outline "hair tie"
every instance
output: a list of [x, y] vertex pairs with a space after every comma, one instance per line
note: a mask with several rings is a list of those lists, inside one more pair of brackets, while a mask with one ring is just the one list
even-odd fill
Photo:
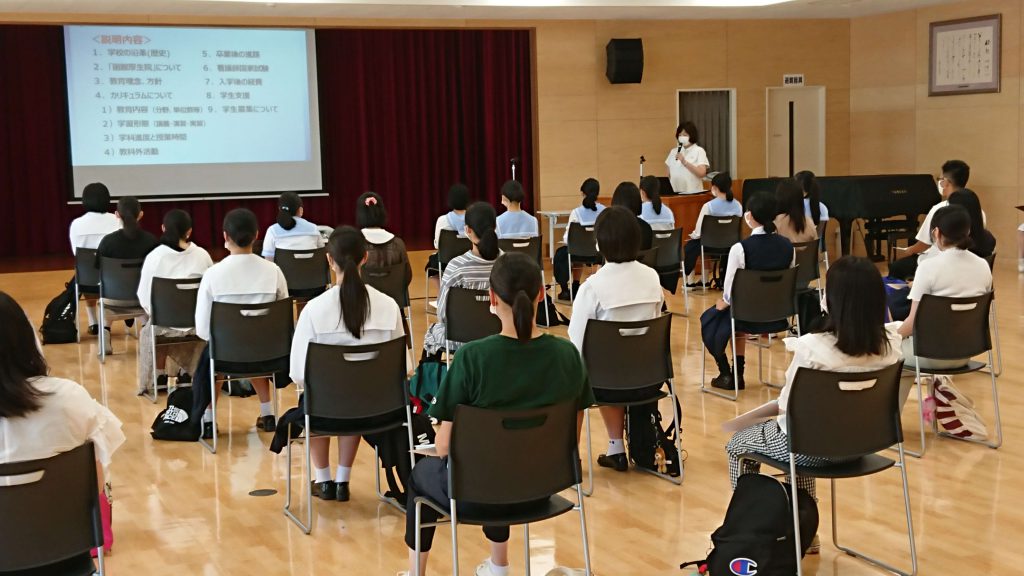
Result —
[[364, 205], [368, 207], [371, 206], [377, 205], [377, 199], [373, 196], [369, 196], [364, 200]]
[[287, 206], [282, 206], [281, 205], [280, 210], [286, 212], [290, 212], [290, 208]]

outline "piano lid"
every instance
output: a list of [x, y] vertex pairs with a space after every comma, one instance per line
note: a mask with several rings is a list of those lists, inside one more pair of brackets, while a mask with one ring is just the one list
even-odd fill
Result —
[[[927, 174], [905, 174], [901, 175], [827, 176], [817, 178], [821, 192], [821, 199], [828, 209], [831, 217], [840, 220], [852, 220], [858, 218], [884, 218], [907, 215], [912, 217], [927, 213], [930, 208], [941, 200], [934, 178]], [[743, 196], [744, 202], [756, 194], [773, 193], [781, 178], [744, 179]]]

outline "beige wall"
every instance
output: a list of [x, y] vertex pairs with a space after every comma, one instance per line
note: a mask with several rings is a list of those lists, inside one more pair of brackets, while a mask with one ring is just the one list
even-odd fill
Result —
[[[936, 174], [945, 160], [958, 157], [972, 165], [970, 187], [978, 193], [986, 210], [990, 228], [997, 237], [1004, 257], [1014, 252], [1014, 230], [1021, 216], [1013, 207], [1024, 203], [1018, 184], [1024, 180], [1024, 128], [1021, 124], [1023, 102], [1020, 70], [1022, 59], [1021, 30], [1022, 0], [973, 0], [966, 2], [853, 20], [851, 24], [850, 109], [851, 142], [849, 164], [853, 173], [871, 173], [913, 171]], [[929, 22], [1002, 13], [1002, 84], [1000, 93], [956, 96], [928, 97]]]

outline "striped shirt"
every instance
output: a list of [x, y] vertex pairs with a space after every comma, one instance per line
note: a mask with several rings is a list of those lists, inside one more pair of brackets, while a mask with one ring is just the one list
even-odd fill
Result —
[[[450, 289], [458, 287], [479, 290], [489, 289], [489, 277], [494, 261], [486, 260], [470, 251], [451, 260], [445, 269], [441, 279], [437, 305], [437, 322], [430, 325], [424, 339], [424, 349], [427, 354], [435, 354], [445, 347], [446, 328], [445, 324], [447, 308], [447, 296]], [[453, 353], [462, 343], [452, 341], [447, 343]]]

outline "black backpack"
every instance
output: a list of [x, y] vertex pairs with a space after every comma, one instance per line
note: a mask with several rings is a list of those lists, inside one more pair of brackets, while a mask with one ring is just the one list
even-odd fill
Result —
[[[674, 428], [670, 426], [668, 432], [662, 426], [662, 417], [656, 401], [647, 404], [633, 405], [627, 408], [628, 429], [627, 436], [629, 456], [632, 462], [638, 467], [654, 470], [675, 477], [680, 476], [682, 463], [678, 461], [674, 440]], [[676, 400], [676, 417], [681, 417], [681, 408]]]
[[[376, 434], [364, 435], [364, 439], [368, 444], [377, 448], [388, 486], [385, 496], [396, 500], [404, 506], [406, 502], [406, 490], [412, 470], [409, 455], [410, 448], [406, 429], [404, 427]], [[433, 444], [435, 440], [435, 430], [431, 425], [430, 420], [424, 413], [412, 415], [413, 439], [414, 443], [418, 446]], [[416, 462], [424, 456], [416, 455]]]
[[[536, 319], [537, 326], [548, 327], [570, 324], [568, 318], [561, 314], [557, 309], [554, 302], [549, 294], [545, 294], [545, 298], [543, 302], [538, 303]], [[550, 317], [550, 324], [547, 323]]]
[[168, 395], [167, 407], [158, 414], [151, 427], [151, 435], [153, 439], [159, 440], [195, 442], [199, 435], [198, 417], [194, 420], [190, 416], [189, 412], [192, 408], [193, 400], [193, 389], [189, 386], [177, 388]]
[[[700, 573], [715, 576], [737, 575], [742, 576], [794, 576], [798, 571], [794, 552], [791, 489], [790, 485], [769, 476], [758, 474], [745, 474], [739, 478], [723, 523], [711, 536], [713, 548], [705, 560], [685, 563], [679, 567], [698, 566]], [[816, 504], [805, 490], [797, 489], [799, 506], [802, 555], [806, 553], [817, 530], [819, 519]]]
[[77, 333], [74, 278], [69, 282], [65, 284], [65, 290], [53, 299], [46, 307], [42, 324], [40, 328], [41, 339], [43, 344], [53, 344], [72, 343], [77, 341]]

